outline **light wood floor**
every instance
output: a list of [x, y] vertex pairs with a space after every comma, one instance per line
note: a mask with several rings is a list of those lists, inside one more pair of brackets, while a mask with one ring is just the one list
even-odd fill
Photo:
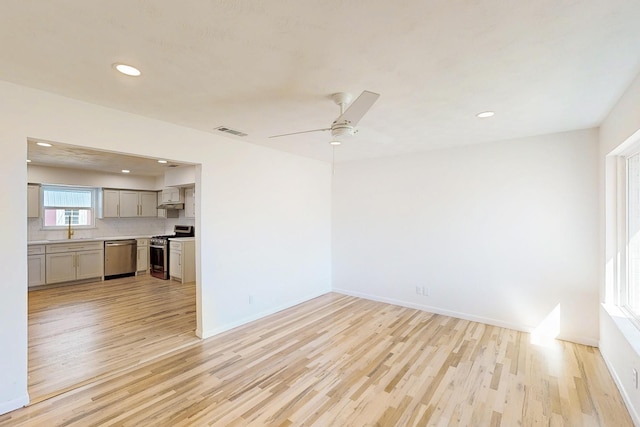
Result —
[[28, 297], [28, 332], [29, 368], [28, 389], [32, 402], [39, 401], [110, 372], [131, 367], [190, 343], [200, 341], [195, 335], [195, 283], [183, 285], [176, 281], [159, 280], [149, 275], [140, 276], [30, 291]]
[[327, 426], [499, 426], [535, 425], [568, 426], [632, 426], [631, 420], [597, 349], [559, 341], [546, 348], [532, 345], [528, 334], [381, 303], [335, 294], [329, 294], [190, 346], [166, 356], [31, 406], [0, 416], [0, 425], [67, 426], [183, 426], [304, 425]]

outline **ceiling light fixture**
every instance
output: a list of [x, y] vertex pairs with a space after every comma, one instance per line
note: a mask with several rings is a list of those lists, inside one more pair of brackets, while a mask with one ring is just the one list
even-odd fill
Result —
[[31, 160], [29, 159], [26, 160], [27, 163], [31, 163]]
[[126, 64], [117, 63], [113, 65], [117, 71], [128, 76], [131, 76], [136, 77], [141, 75], [141, 71], [134, 67]]
[[330, 145], [336, 146], [341, 145], [341, 142], [337, 140], [332, 140], [331, 142], [330, 140]]
[[52, 147], [52, 144], [47, 143], [43, 142], [37, 142], [38, 147], [39, 146], [46, 147]]
[[167, 162], [167, 160], [158, 160], [157, 162], [162, 164], [166, 164]]
[[495, 112], [491, 111], [485, 111], [477, 114], [476, 113], [476, 117], [481, 118], [487, 118], [491, 117], [495, 115]]
[[127, 174], [125, 173], [130, 173], [130, 170], [124, 169], [120, 172]]

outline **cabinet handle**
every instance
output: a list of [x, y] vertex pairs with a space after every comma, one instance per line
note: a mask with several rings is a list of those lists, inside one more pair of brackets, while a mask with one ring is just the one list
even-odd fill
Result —
[[120, 214], [120, 206], [118, 203], [117, 208], [117, 215], [119, 218]]

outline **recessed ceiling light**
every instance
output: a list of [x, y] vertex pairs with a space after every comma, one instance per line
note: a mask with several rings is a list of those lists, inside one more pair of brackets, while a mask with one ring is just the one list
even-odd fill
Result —
[[134, 67], [129, 65], [117, 63], [118, 64], [114, 64], [115, 69], [121, 73], [130, 76], [136, 77], [141, 75], [141, 71]]
[[47, 143], [43, 142], [37, 142], [38, 147], [39, 146], [46, 147], [52, 147], [52, 144]]
[[29, 159], [26, 160], [27, 163], [31, 163], [31, 160]]
[[167, 160], [158, 160], [157, 162], [162, 164], [166, 164], [167, 162]]
[[125, 173], [130, 173], [130, 170], [124, 169], [120, 172]]
[[337, 140], [332, 140], [331, 142], [330, 140], [330, 145], [336, 146], [341, 145], [341, 142]]
[[484, 111], [486, 112], [481, 112], [477, 114], [476, 113], [476, 117], [481, 118], [488, 118], [494, 116], [495, 112], [491, 111]]

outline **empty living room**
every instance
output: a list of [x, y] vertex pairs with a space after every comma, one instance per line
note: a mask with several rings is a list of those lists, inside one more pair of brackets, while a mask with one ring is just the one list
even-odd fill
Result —
[[[0, 100], [0, 177], [6, 182], [1, 227], [9, 243], [1, 247], [0, 350], [0, 426], [640, 426], [640, 3], [635, 0], [429, 2], [339, 1], [188, 1], [32, 2], [7, 0], [0, 7]], [[108, 277], [105, 243], [137, 240], [137, 270]], [[165, 191], [183, 195], [186, 188], [191, 201], [163, 202]], [[60, 258], [68, 260], [73, 277], [60, 281]], [[123, 214], [125, 197], [135, 197], [133, 214]], [[93, 256], [93, 275], [83, 275], [87, 254]], [[109, 195], [116, 195], [114, 215], [105, 214]], [[192, 231], [186, 238], [171, 233], [183, 225]], [[188, 247], [194, 274], [184, 273]], [[54, 189], [67, 197], [44, 196]]]

